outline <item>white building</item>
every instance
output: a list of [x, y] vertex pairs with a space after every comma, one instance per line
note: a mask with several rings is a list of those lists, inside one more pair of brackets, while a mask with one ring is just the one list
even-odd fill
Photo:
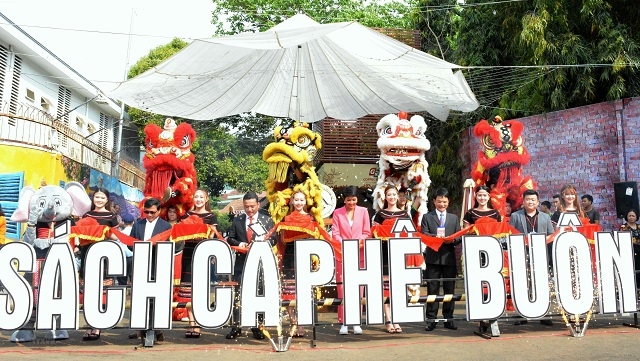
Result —
[[[121, 113], [120, 104], [104, 95], [102, 91], [0, 12], [0, 155], [0, 203], [9, 217], [12, 212], [20, 189], [27, 184], [37, 188], [43, 182], [51, 185], [77, 180], [81, 168], [87, 173], [95, 174], [101, 187], [121, 189], [119, 194], [132, 193], [129, 188], [143, 188], [144, 174], [139, 165], [139, 142], [129, 143], [121, 147], [116, 143], [119, 138]], [[9, 234], [20, 234], [16, 225], [9, 225]], [[129, 130], [126, 139], [136, 139], [136, 130]], [[78, 56], [86, 56], [79, 47]], [[111, 176], [116, 176], [120, 182], [115, 182]], [[88, 186], [91, 180], [85, 179]]]

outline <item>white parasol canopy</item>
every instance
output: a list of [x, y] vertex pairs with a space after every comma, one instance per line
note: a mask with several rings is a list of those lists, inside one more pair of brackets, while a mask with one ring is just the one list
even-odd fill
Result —
[[320, 24], [300, 13], [264, 32], [196, 40], [169, 59], [152, 69], [120, 85], [111, 95], [131, 106], [158, 114], [197, 120], [206, 120], [248, 112], [312, 122], [328, 117], [340, 119], [355, 119], [368, 114], [427, 111], [438, 119], [445, 120], [451, 110], [466, 112], [476, 110], [478, 103], [461, 73], [452, 71], [459, 66], [439, 59], [379, 33], [356, 22]]

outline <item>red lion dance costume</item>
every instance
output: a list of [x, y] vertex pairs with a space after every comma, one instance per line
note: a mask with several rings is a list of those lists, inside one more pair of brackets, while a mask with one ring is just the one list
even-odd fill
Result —
[[197, 187], [196, 171], [194, 165], [195, 158], [191, 151], [191, 147], [196, 138], [196, 133], [189, 123], [183, 123], [176, 125], [173, 119], [167, 118], [164, 125], [164, 129], [154, 124], [148, 124], [144, 129], [146, 136], [145, 140], [146, 152], [143, 162], [146, 173], [144, 193], [145, 198], [140, 202], [141, 206], [147, 198], [155, 197], [162, 200], [161, 217], [166, 218], [166, 211], [168, 207], [175, 206], [179, 217], [183, 216], [193, 205], [193, 195]]
[[529, 163], [530, 156], [524, 145], [522, 134], [524, 127], [522, 123], [516, 120], [504, 121], [499, 115], [489, 121], [482, 119], [474, 128], [474, 134], [481, 139], [484, 150], [479, 152], [479, 158], [471, 174], [476, 185], [486, 185], [491, 189], [490, 193], [492, 205], [504, 216], [506, 203], [509, 202], [514, 211], [518, 209], [522, 203], [522, 194], [527, 189], [535, 189], [536, 183], [528, 176], [523, 176], [522, 167]]
[[[193, 196], [197, 188], [196, 171], [194, 165], [195, 156], [191, 153], [192, 145], [196, 138], [196, 133], [189, 123], [182, 123], [177, 126], [173, 119], [167, 118], [162, 128], [154, 124], [149, 124], [144, 128], [146, 152], [143, 162], [146, 173], [144, 193], [145, 197], [139, 204], [142, 211], [145, 200], [152, 197], [162, 200], [160, 216], [166, 219], [166, 212], [169, 207], [174, 206], [180, 219], [193, 205]], [[211, 230], [198, 219], [191, 219], [182, 222], [173, 228], [171, 238], [175, 241], [192, 241], [209, 237]], [[174, 288], [174, 301], [183, 302], [190, 301], [191, 292], [190, 286]], [[174, 285], [181, 284], [182, 254], [176, 256], [174, 267]], [[175, 308], [173, 312], [173, 320], [179, 320], [187, 316], [187, 310], [183, 308]]]

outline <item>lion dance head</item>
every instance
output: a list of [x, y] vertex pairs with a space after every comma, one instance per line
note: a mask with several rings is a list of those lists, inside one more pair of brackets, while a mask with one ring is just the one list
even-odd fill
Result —
[[275, 223], [281, 221], [289, 212], [289, 199], [294, 192], [300, 190], [305, 194], [309, 211], [319, 225], [323, 227], [322, 208], [322, 186], [315, 172], [312, 162], [317, 152], [321, 147], [321, 135], [309, 129], [309, 124], [295, 122], [288, 126], [279, 126], [274, 131], [274, 141], [266, 146], [263, 152], [263, 160], [268, 163], [269, 169], [266, 185], [267, 191], [267, 198], [270, 203], [269, 211]]
[[146, 153], [143, 162], [146, 173], [144, 193], [145, 198], [157, 198], [163, 200], [161, 217], [169, 206], [175, 206], [180, 217], [193, 206], [193, 195], [197, 187], [196, 172], [194, 165], [195, 158], [191, 151], [192, 145], [196, 138], [196, 134], [193, 128], [187, 123], [176, 124], [173, 119], [167, 118], [162, 128], [154, 124], [149, 124], [144, 128]]
[[427, 127], [423, 117], [419, 115], [414, 115], [409, 120], [407, 112], [399, 113], [386, 115], [379, 121], [376, 127], [379, 138], [376, 144], [380, 150], [379, 166], [380, 170], [376, 188], [374, 192], [374, 209], [379, 210], [383, 208], [385, 188], [389, 185], [394, 185], [401, 193], [409, 192], [411, 197], [407, 199], [406, 209], [413, 207], [417, 209], [416, 218], [427, 212], [428, 188], [431, 182], [428, 173], [428, 164], [425, 158], [425, 152], [430, 149], [430, 143], [426, 138], [425, 134]]
[[481, 120], [474, 128], [474, 133], [481, 141], [483, 149], [479, 153], [478, 161], [472, 172], [472, 177], [477, 185], [487, 185], [491, 190], [491, 200], [494, 207], [499, 210], [501, 214], [505, 215], [505, 206], [507, 202], [511, 205], [512, 209], [517, 210], [522, 203], [522, 193], [527, 189], [535, 189], [535, 182], [528, 176], [523, 176], [523, 166], [529, 163], [530, 156], [524, 144], [523, 133], [524, 127], [522, 123], [516, 120], [504, 121], [499, 115], [492, 120]]

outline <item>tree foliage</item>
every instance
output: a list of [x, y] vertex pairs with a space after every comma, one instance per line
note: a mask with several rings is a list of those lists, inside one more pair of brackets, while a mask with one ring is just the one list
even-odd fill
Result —
[[[452, 61], [462, 65], [479, 66], [539, 66], [540, 77], [520, 84], [512, 91], [504, 92], [496, 105], [505, 110], [503, 115], [508, 117], [523, 116], [514, 110], [525, 110], [530, 114], [553, 111], [632, 96], [640, 93], [638, 70], [640, 55], [638, 47], [640, 22], [640, 12], [634, 2], [627, 0], [570, 0], [566, 1], [546, 0], [534, 0], [501, 4], [465, 7], [460, 13], [458, 44]], [[511, 82], [516, 81], [503, 69], [503, 80]], [[481, 4], [478, 0], [466, 1], [468, 5]], [[484, 36], [476, 36], [479, 30]], [[493, 81], [492, 85], [500, 85]]]
[[377, 1], [349, 0], [216, 0], [212, 22], [216, 27], [216, 34], [221, 35], [263, 31], [301, 12], [306, 14], [319, 23], [326, 23], [346, 21], [357, 21], [366, 26], [373, 27], [404, 28], [410, 28], [414, 25], [408, 13], [409, 5], [414, 0], [394, 0], [382, 3]]

